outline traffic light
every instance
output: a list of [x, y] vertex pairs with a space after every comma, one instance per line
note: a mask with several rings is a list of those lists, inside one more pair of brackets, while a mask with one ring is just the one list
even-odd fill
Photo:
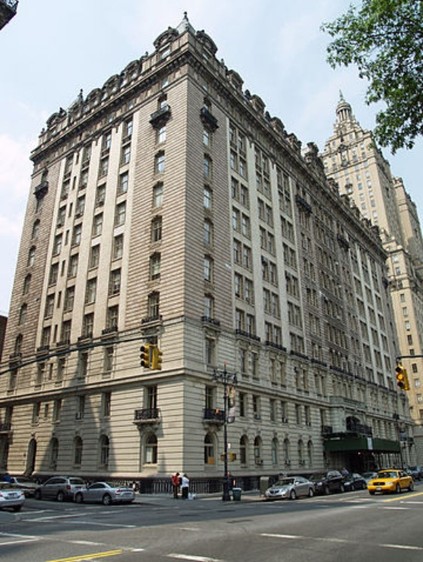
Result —
[[146, 368], [150, 368], [151, 361], [150, 358], [150, 344], [145, 344], [140, 347], [140, 363], [142, 367]]
[[155, 370], [161, 370], [162, 368], [162, 353], [158, 346], [152, 346], [152, 369]]
[[402, 364], [398, 363], [396, 369], [396, 376], [397, 386], [401, 389], [407, 391], [410, 389], [408, 377], [406, 369], [404, 368]]

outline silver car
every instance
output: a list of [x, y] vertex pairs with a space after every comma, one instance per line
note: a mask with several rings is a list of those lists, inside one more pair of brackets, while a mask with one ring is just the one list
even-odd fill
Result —
[[16, 512], [20, 511], [25, 500], [25, 496], [23, 491], [15, 487], [12, 483], [4, 482], [0, 482], [0, 509], [9, 508]]
[[132, 488], [124, 486], [118, 486], [105, 482], [95, 482], [84, 489], [77, 491], [74, 497], [75, 503], [90, 502], [96, 502], [101, 503], [104, 505], [109, 505], [113, 503], [130, 503], [134, 501], [135, 497], [135, 493]]
[[73, 500], [76, 492], [86, 487], [86, 483], [79, 477], [56, 476], [49, 479], [35, 490], [34, 495], [35, 499], [55, 499], [60, 502], [67, 500]]
[[295, 500], [297, 498], [303, 496], [314, 497], [314, 484], [302, 476], [293, 476], [291, 477], [286, 477], [278, 481], [265, 491], [264, 495], [266, 500], [287, 499]]
[[35, 492], [39, 485], [33, 480], [24, 476], [10, 476], [10, 480], [14, 487], [19, 489], [23, 491], [26, 497], [33, 496]]

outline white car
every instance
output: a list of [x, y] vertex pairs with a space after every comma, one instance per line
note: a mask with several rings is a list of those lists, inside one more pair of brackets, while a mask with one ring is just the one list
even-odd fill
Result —
[[25, 500], [25, 496], [23, 491], [16, 488], [13, 484], [6, 482], [0, 482], [0, 509], [9, 508], [16, 512], [20, 511]]

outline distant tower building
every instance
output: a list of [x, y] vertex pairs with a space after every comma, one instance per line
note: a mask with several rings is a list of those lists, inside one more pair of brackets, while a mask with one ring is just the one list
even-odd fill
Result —
[[217, 46], [204, 31], [195, 31], [186, 16], [177, 28], [168, 28], [154, 41], [154, 52], [135, 60], [85, 97], [81, 92], [68, 110], [60, 109], [49, 118], [32, 155], [34, 169], [12, 297], [0, 384], [0, 413], [5, 429], [0, 435], [0, 468], [18, 472], [82, 474], [90, 478], [162, 478], [177, 470], [208, 485], [222, 479], [225, 411], [222, 387], [212, 378], [216, 369], [237, 373], [237, 388], [231, 388], [231, 422], [228, 426], [230, 468], [246, 486], [263, 474], [291, 471], [312, 472], [343, 465], [358, 470], [402, 461], [395, 413], [400, 413], [407, 434], [410, 427], [406, 405], [393, 380], [396, 344], [386, 276], [385, 255], [377, 232], [325, 176], [316, 145], [309, 143], [303, 155], [299, 139], [286, 131], [281, 120], [268, 114], [260, 97], [243, 89], [243, 79], [216, 57]]
[[2, 29], [16, 14], [18, 4], [18, 0], [0, 0], [0, 29]]
[[[417, 209], [406, 190], [401, 179], [391, 176], [390, 166], [375, 143], [371, 132], [363, 129], [353, 116], [350, 104], [345, 101], [341, 93], [341, 98], [336, 109], [336, 121], [333, 134], [327, 141], [323, 155], [326, 174], [337, 182], [341, 193], [345, 194], [353, 201], [363, 216], [379, 227], [384, 248], [388, 254], [387, 264], [389, 275], [389, 283], [399, 344], [397, 355], [406, 357], [402, 360], [403, 365], [407, 368], [411, 387], [408, 393], [411, 416], [419, 427], [423, 424], [423, 359], [420, 357], [412, 358], [423, 354], [423, 242]], [[419, 449], [420, 462], [423, 462], [423, 441], [419, 439], [420, 432], [417, 428], [416, 435], [417, 439], [416, 444]]]

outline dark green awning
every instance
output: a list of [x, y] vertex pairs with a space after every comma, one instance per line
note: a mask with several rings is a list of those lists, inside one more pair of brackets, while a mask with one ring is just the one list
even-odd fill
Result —
[[399, 442], [386, 439], [368, 437], [364, 436], [354, 437], [346, 435], [341, 436], [337, 436], [326, 440], [324, 446], [326, 452], [352, 451], [369, 451], [391, 453], [400, 453], [400, 447]]

